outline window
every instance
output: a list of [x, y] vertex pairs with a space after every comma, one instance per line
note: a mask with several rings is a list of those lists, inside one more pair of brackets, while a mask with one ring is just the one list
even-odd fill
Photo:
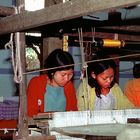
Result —
[[44, 8], [45, 1], [43, 0], [25, 0], [25, 10], [29, 11], [33, 11], [38, 10]]

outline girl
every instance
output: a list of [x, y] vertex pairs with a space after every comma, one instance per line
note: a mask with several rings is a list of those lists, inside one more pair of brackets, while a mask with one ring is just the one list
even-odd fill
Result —
[[133, 68], [133, 74], [134, 78], [130, 80], [127, 81], [124, 87], [124, 93], [133, 104], [136, 108], [140, 108], [140, 64], [135, 64]]
[[62, 49], [57, 49], [50, 53], [50, 54], [45, 61], [45, 68], [47, 68], [46, 74], [35, 77], [30, 81], [27, 90], [27, 102], [28, 116], [32, 117], [32, 116], [37, 114], [41, 112], [60, 111], [72, 111], [70, 110], [76, 111], [77, 109], [77, 103], [75, 91], [74, 87], [71, 80], [73, 76], [74, 70], [74, 62], [72, 56], [67, 52], [60, 50]]
[[88, 81], [85, 79], [84, 78], [82, 83], [81, 83], [77, 92], [78, 100], [78, 109], [81, 110], [96, 110], [115, 109], [120, 109], [131, 108], [132, 106], [132, 105], [124, 95], [118, 85], [115, 81], [116, 66], [114, 61], [113, 60], [109, 60], [107, 61], [93, 62], [88, 64], [87, 72], [88, 76]]

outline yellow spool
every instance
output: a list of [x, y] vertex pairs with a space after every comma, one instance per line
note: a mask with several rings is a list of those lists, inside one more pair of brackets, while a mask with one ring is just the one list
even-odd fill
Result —
[[122, 44], [122, 42], [118, 40], [104, 39], [103, 40], [103, 47], [111, 47], [120, 48]]

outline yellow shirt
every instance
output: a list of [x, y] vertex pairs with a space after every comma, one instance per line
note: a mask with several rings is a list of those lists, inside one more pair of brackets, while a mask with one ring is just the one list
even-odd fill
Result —
[[[87, 83], [87, 80], [85, 79], [84, 78], [80, 85], [77, 91], [78, 106], [78, 110], [80, 111], [87, 110], [92, 110], [93, 112], [94, 108], [95, 99], [96, 97], [95, 88], [91, 88]], [[115, 109], [129, 109], [134, 108], [133, 104], [128, 100], [126, 96], [125, 96], [120, 88], [116, 82], [115, 85], [111, 88], [112, 92], [113, 96], [114, 94], [115, 100]]]

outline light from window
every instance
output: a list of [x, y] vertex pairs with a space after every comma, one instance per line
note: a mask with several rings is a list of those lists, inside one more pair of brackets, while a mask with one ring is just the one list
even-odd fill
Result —
[[45, 4], [44, 0], [25, 0], [25, 10], [30, 11], [36, 11], [37, 10], [45, 8], [44, 7], [44, 2]]

